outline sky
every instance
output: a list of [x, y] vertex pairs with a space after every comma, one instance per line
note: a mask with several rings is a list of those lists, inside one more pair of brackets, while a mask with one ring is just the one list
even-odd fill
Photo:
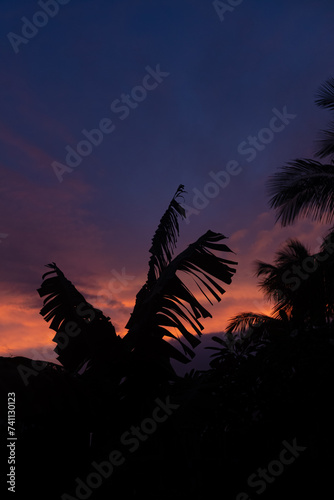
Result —
[[289, 237], [298, 238], [314, 252], [329, 226], [304, 219], [283, 230], [275, 221], [275, 213], [269, 207], [266, 182], [279, 168], [295, 158], [314, 158], [315, 140], [329, 120], [328, 112], [314, 106], [315, 93], [321, 84], [334, 73], [333, 1], [287, 0], [260, 2], [253, 0], [217, 2], [201, 0], [136, 1], [106, 0], [2, 0], [0, 25], [1, 87], [0, 138], [0, 273], [1, 277], [0, 356], [23, 355], [36, 359], [55, 359], [53, 333], [39, 313], [43, 303], [37, 293], [47, 263], [54, 261], [93, 305], [110, 317], [118, 334], [123, 335], [138, 290], [146, 280], [151, 240], [161, 218], [179, 184], [185, 184], [188, 219], [180, 224], [179, 252], [209, 229], [224, 234], [238, 264], [236, 274], [220, 303], [209, 307], [214, 318], [204, 320], [205, 333], [222, 332], [231, 316], [244, 311], [270, 313], [271, 305], [264, 300], [254, 275], [254, 260], [272, 261], [275, 253]]

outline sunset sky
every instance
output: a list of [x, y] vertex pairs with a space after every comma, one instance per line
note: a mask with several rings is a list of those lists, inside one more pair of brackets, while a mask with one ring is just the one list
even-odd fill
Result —
[[42, 303], [37, 293], [47, 263], [54, 261], [85, 296], [87, 300], [110, 316], [119, 334], [123, 334], [137, 292], [146, 279], [150, 242], [160, 219], [179, 184], [185, 185], [189, 219], [181, 224], [179, 252], [209, 229], [228, 236], [227, 245], [236, 253], [237, 273], [220, 304], [209, 306], [214, 318], [204, 321], [206, 333], [223, 331], [229, 318], [241, 311], [270, 312], [270, 304], [263, 301], [254, 273], [254, 259], [271, 262], [275, 252], [288, 237], [297, 237], [314, 252], [329, 227], [304, 220], [284, 230], [275, 224], [275, 214], [269, 208], [265, 186], [266, 178], [291, 159], [313, 157], [318, 131], [326, 126], [330, 116], [314, 104], [317, 87], [334, 74], [333, 0], [242, 1], [218, 12], [217, 2], [201, 0], [122, 1], [106, 0], [1, 1], [1, 102], [0, 125], [1, 151], [0, 244], [1, 274], [0, 355], [25, 355], [33, 358], [54, 360], [52, 332], [39, 313]]

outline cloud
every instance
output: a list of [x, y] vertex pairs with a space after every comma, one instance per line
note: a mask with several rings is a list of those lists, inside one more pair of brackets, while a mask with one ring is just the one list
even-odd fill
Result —
[[36, 168], [40, 169], [45, 167], [43, 166], [50, 164], [53, 159], [50, 155], [29, 141], [21, 135], [15, 133], [7, 126], [0, 122], [0, 137], [2, 142], [6, 144], [7, 154], [19, 158], [25, 157], [28, 161], [27, 167], [35, 169]]
[[[49, 356], [56, 358], [51, 354], [52, 348], [52, 339], [54, 335], [51, 330], [48, 330], [47, 324], [43, 322], [42, 317], [37, 313], [40, 311], [24, 306], [25, 296], [21, 295], [15, 303], [12, 296], [9, 304], [1, 305], [0, 310], [0, 326], [1, 332], [0, 351], [0, 355], [4, 356], [13, 355], [23, 355], [24, 351], [38, 349], [41, 351], [44, 346], [48, 347]], [[31, 353], [31, 357], [36, 358], [36, 353]]]

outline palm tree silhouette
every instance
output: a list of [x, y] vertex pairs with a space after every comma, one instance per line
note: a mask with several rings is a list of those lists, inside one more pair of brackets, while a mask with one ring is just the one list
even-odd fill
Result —
[[[272, 315], [258, 314], [251, 312], [240, 313], [231, 318], [226, 329], [227, 334], [237, 333], [242, 334], [250, 330], [252, 339], [265, 337], [267, 333], [280, 332], [287, 330], [291, 332], [295, 329], [316, 328], [328, 324], [333, 317], [334, 309], [333, 279], [334, 253], [333, 243], [334, 231], [332, 229], [323, 239], [319, 253], [313, 254], [299, 241], [295, 239], [288, 239], [283, 248], [277, 251], [273, 264], [260, 261], [255, 261], [256, 271], [256, 276], [260, 278], [259, 285], [267, 299], [273, 302]], [[245, 344], [243, 349], [249, 348], [248, 344]]]
[[[326, 130], [322, 131], [316, 156], [320, 158], [330, 157], [330, 163], [325, 164], [312, 159], [299, 159], [289, 162], [278, 172], [269, 178], [267, 186], [270, 199], [270, 207], [275, 209], [277, 215], [276, 222], [279, 221], [283, 227], [293, 223], [299, 217], [309, 217], [313, 220], [324, 221], [328, 223], [333, 222], [334, 212], [334, 164], [332, 158], [334, 154], [334, 121], [330, 121]], [[330, 78], [319, 88], [315, 103], [321, 107], [334, 111], [334, 78]]]
[[[134, 308], [126, 327], [129, 332], [122, 338], [118, 336], [109, 318], [86, 301], [84, 297], [64, 275], [55, 263], [46, 265], [52, 270], [43, 275], [43, 283], [38, 290], [39, 296], [44, 297], [44, 305], [40, 312], [46, 321], [51, 321], [50, 328], [57, 332], [53, 340], [57, 345], [55, 351], [61, 364], [70, 371], [81, 372], [89, 369], [91, 373], [103, 370], [117, 384], [131, 373], [135, 378], [166, 379], [173, 377], [174, 373], [170, 363], [171, 358], [187, 364], [194, 355], [193, 349], [201, 342], [194, 334], [200, 336], [203, 328], [199, 320], [211, 316], [210, 312], [204, 307], [182, 280], [178, 273], [185, 273], [191, 276], [204, 297], [212, 304], [212, 298], [221, 301], [220, 297], [225, 291], [219, 282], [230, 284], [236, 269], [229, 267], [237, 263], [223, 258], [213, 253], [232, 252], [225, 244], [220, 243], [226, 236], [209, 230], [174, 259], [173, 255], [179, 233], [179, 218], [185, 218], [185, 211], [178, 200], [184, 192], [184, 186], [180, 185], [177, 190], [161, 220], [152, 240], [150, 251], [149, 269], [146, 282], [137, 294]], [[183, 352], [164, 340], [165, 336], [180, 342]], [[181, 335], [171, 333], [170, 328], [177, 328]]]
[[277, 252], [273, 265], [258, 261], [256, 262], [257, 270], [257, 276], [261, 278], [259, 285], [268, 299], [274, 301], [273, 314], [275, 318], [282, 316], [282, 312], [296, 324], [301, 325], [317, 325], [325, 323], [327, 318], [326, 309], [327, 297], [325, 297], [325, 286], [324, 264], [322, 267], [317, 259], [317, 255], [312, 255], [309, 250], [299, 241], [295, 239], [289, 239], [283, 248]]
[[[109, 318], [89, 303], [53, 262], [38, 292], [44, 300], [42, 315], [55, 332], [56, 351], [63, 366], [49, 364], [24, 387], [17, 371], [17, 363], [25, 364], [27, 359], [1, 359], [3, 401], [9, 391], [16, 390], [20, 408], [18, 429], [21, 463], [20, 467], [21, 487], [20, 498], [26, 498], [26, 489], [38, 466], [38, 484], [33, 484], [34, 498], [76, 498], [79, 478], [85, 484], [94, 464], [104, 463], [112, 450], [121, 450], [126, 462], [112, 473], [92, 494], [91, 498], [124, 497], [181, 498], [214, 496], [223, 482], [225, 496], [236, 498], [252, 470], [276, 457], [282, 441], [297, 436], [297, 443], [308, 448], [299, 474], [284, 473], [271, 491], [280, 499], [288, 491], [310, 491], [304, 477], [314, 478], [314, 492], [319, 492], [319, 478], [325, 472], [330, 482], [331, 464], [328, 460], [328, 447], [333, 445], [332, 428], [333, 413], [330, 397], [334, 374], [331, 324], [315, 329], [323, 303], [318, 288], [314, 288], [314, 304], [297, 325], [299, 301], [308, 300], [312, 288], [321, 285], [328, 319], [333, 318], [334, 290], [334, 231], [325, 237], [318, 253], [313, 255], [298, 240], [289, 240], [276, 255], [273, 264], [256, 262], [256, 271], [262, 290], [274, 303], [273, 316], [251, 313], [240, 314], [230, 320], [228, 334], [223, 338], [214, 337], [216, 344], [210, 370], [172, 379], [171, 358], [186, 362], [192, 357], [202, 331], [200, 319], [211, 315], [178, 275], [186, 272], [194, 278], [205, 298], [219, 300], [224, 291], [219, 282], [229, 283], [235, 270], [229, 266], [235, 263], [215, 255], [231, 250], [220, 242], [225, 236], [209, 231], [173, 259], [173, 254], [179, 230], [178, 219], [185, 216], [178, 199], [184, 191], [180, 186], [161, 220], [152, 242], [147, 280], [138, 294], [133, 312], [127, 326], [128, 332], [122, 339], [118, 336]], [[168, 396], [181, 407], [133, 453], [121, 446], [120, 435], [149, 421], [155, 399], [149, 380], [158, 384], [158, 397]], [[315, 260], [320, 264], [297, 286], [290, 277], [295, 265], [303, 270]], [[178, 328], [181, 351], [175, 348], [163, 338], [173, 338], [170, 327]], [[0, 420], [0, 427], [6, 428], [8, 422]], [[304, 327], [309, 317], [312, 329]], [[95, 394], [103, 396], [96, 405]], [[237, 337], [252, 329], [251, 335]], [[293, 335], [296, 328], [304, 335]]]
[[[93, 458], [99, 462], [115, 448], [121, 447], [126, 457], [126, 467], [116, 468], [108, 485], [108, 495], [120, 493], [131, 499], [134, 489], [145, 475], [147, 467], [161, 474], [156, 448], [167, 447], [166, 463], [175, 462], [174, 446], [178, 444], [171, 417], [136, 454], [120, 443], [121, 436], [134, 426], [147, 421], [156, 406], [156, 398], [170, 398], [176, 403], [188, 398], [181, 389], [180, 380], [171, 364], [172, 359], [185, 363], [191, 361], [203, 330], [201, 319], [212, 316], [202, 304], [202, 297], [212, 304], [214, 299], [220, 301], [225, 291], [223, 285], [231, 283], [237, 263], [224, 258], [224, 253], [233, 253], [222, 241], [226, 236], [209, 230], [174, 258], [174, 253], [179, 233], [179, 220], [185, 218], [185, 210], [180, 202], [185, 186], [180, 185], [161, 219], [152, 241], [146, 282], [137, 294], [134, 308], [126, 327], [128, 331], [123, 338], [118, 335], [109, 317], [87, 301], [83, 295], [67, 278], [55, 262], [49, 263], [38, 293], [44, 300], [40, 313], [54, 333], [55, 350], [60, 364], [44, 363], [39, 367], [34, 360], [20, 357], [0, 359], [0, 369], [5, 381], [0, 387], [4, 402], [7, 392], [15, 391], [20, 407], [18, 433], [20, 445], [21, 475], [19, 498], [25, 498], [27, 481], [23, 479], [23, 469], [26, 477], [32, 476], [38, 461], [39, 482], [34, 487], [35, 498], [59, 498], [65, 492], [76, 488], [74, 478], [86, 475]], [[185, 283], [184, 274], [192, 278], [196, 289]], [[5, 420], [0, 419], [0, 431], [6, 426]], [[97, 491], [97, 498], [104, 498], [104, 492]], [[144, 486], [154, 489], [154, 483]], [[56, 470], [57, 484], [53, 484]], [[128, 480], [128, 468], [132, 471]]]

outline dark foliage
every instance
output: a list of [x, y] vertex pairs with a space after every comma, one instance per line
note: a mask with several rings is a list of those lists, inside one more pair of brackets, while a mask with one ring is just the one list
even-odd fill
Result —
[[[211, 316], [194, 294], [187, 288], [178, 274], [189, 273], [206, 298], [219, 300], [224, 291], [220, 283], [230, 283], [236, 264], [217, 255], [231, 250], [220, 242], [225, 237], [210, 230], [175, 258], [172, 257], [179, 229], [176, 217], [185, 216], [176, 199], [184, 190], [180, 186], [160, 223], [152, 242], [147, 281], [140, 291], [124, 338], [118, 337], [109, 318], [86, 301], [55, 264], [51, 264], [39, 292], [45, 301], [41, 313], [56, 332], [57, 351], [63, 366], [50, 363], [37, 363], [27, 358], [0, 358], [1, 402], [5, 401], [8, 391], [15, 391], [17, 400], [18, 474], [17, 498], [78, 499], [76, 491], [78, 477], [87, 485], [87, 476], [96, 470], [95, 464], [107, 463], [113, 450], [118, 450], [124, 460], [122, 464], [114, 467], [108, 479], [100, 475], [100, 486], [80, 491], [81, 497], [94, 499], [119, 498], [199, 499], [220, 497], [235, 499], [242, 491], [252, 499], [259, 494], [249, 482], [250, 476], [279, 458], [284, 442], [296, 442], [305, 450], [269, 482], [264, 482], [263, 499], [325, 498], [330, 485], [334, 439], [332, 428], [334, 413], [331, 396], [334, 381], [333, 268], [332, 232], [325, 237], [319, 253], [313, 256], [297, 240], [289, 240], [284, 248], [277, 252], [274, 264], [256, 263], [261, 288], [274, 303], [273, 316], [249, 312], [240, 314], [230, 320], [227, 333], [213, 338], [213, 355], [208, 371], [193, 371], [179, 378], [171, 368], [170, 358], [186, 361], [192, 356], [202, 330], [199, 319]], [[282, 273], [306, 259], [318, 256], [321, 263], [313, 275], [295, 290], [288, 287], [280, 295]], [[180, 330], [182, 353], [162, 338], [172, 336], [168, 329], [173, 326]], [[161, 401], [171, 402], [173, 409], [162, 418]], [[302, 308], [313, 295], [316, 314], [310, 314], [309, 306]], [[3, 417], [0, 421], [1, 431], [6, 432], [6, 422]], [[316, 309], [325, 299], [326, 308]], [[318, 321], [319, 310], [326, 321]]]
[[[291, 224], [299, 217], [309, 217], [314, 220], [329, 222], [333, 221], [334, 205], [334, 169], [333, 165], [334, 143], [334, 123], [332, 120], [328, 125], [326, 130], [322, 130], [318, 142], [319, 146], [316, 155], [320, 158], [329, 158], [331, 163], [323, 164], [312, 159], [297, 159], [289, 163], [268, 179], [268, 193], [270, 197], [269, 205], [276, 210], [277, 220], [284, 226]], [[316, 100], [316, 105], [334, 111], [334, 79], [332, 77], [319, 88]]]

